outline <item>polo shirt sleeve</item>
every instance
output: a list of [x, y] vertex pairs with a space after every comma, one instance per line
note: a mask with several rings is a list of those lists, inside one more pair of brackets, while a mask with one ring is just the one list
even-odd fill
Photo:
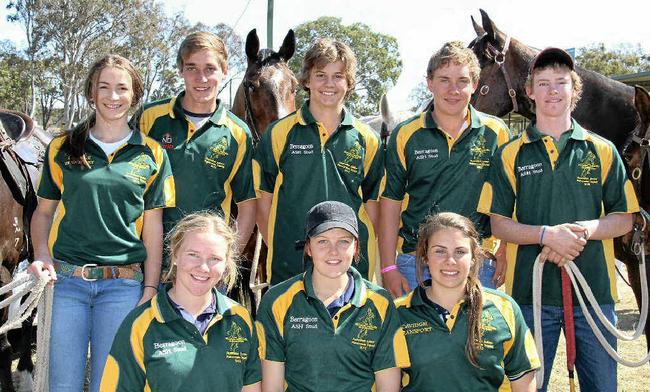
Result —
[[368, 147], [366, 151], [367, 156], [365, 165], [369, 163], [369, 168], [361, 184], [363, 202], [378, 200], [379, 196], [381, 183], [384, 173], [384, 151], [377, 138], [373, 135], [376, 140], [373, 140], [373, 143], [367, 143]]
[[511, 315], [507, 316], [514, 318], [514, 330], [512, 331], [511, 346], [504, 359], [504, 370], [507, 377], [511, 380], [515, 380], [521, 377], [525, 374], [540, 367], [540, 361], [532, 335], [524, 319], [520, 309], [514, 300], [509, 298]]
[[[104, 392], [115, 391], [125, 392], [130, 391], [143, 391], [146, 383], [144, 364], [144, 358], [135, 358], [135, 352], [143, 354], [143, 345], [142, 336], [130, 336], [135, 332], [133, 326], [133, 318], [129, 316], [120, 326], [114, 340], [104, 368], [103, 375], [101, 381], [100, 390]], [[132, 347], [132, 342], [135, 342], [136, 347]]]
[[[387, 296], [381, 296], [386, 302], [385, 314], [381, 329], [381, 333], [373, 357], [371, 365], [374, 372], [390, 368], [406, 368], [410, 367], [410, 361], [405, 336], [400, 323], [399, 316], [392, 300]], [[383, 304], [377, 304], [380, 312]]]
[[614, 147], [610, 145], [612, 156], [612, 162], [611, 167], [603, 185], [603, 203], [605, 214], [616, 213], [631, 213], [639, 211], [638, 201], [632, 185], [627, 176], [623, 162], [620, 156]]
[[149, 179], [147, 188], [144, 194], [144, 204], [145, 210], [160, 208], [167, 208], [175, 206], [175, 187], [170, 164], [166, 151], [158, 146], [159, 150], [154, 153], [155, 158], [158, 169], [153, 176]]
[[253, 159], [254, 160], [253, 164], [255, 179], [255, 184], [256, 190], [263, 191], [269, 193], [274, 193], [275, 183], [279, 170], [274, 158], [272, 143], [273, 128], [271, 127], [266, 130], [257, 144]]
[[246, 365], [244, 373], [243, 384], [248, 385], [254, 384], [261, 381], [262, 377], [261, 368], [261, 364], [259, 354], [259, 343], [258, 339], [257, 328], [255, 324], [252, 324], [251, 337], [251, 343], [249, 349], [248, 356], [246, 360]]
[[39, 181], [38, 190], [37, 195], [42, 198], [52, 200], [61, 200], [61, 194], [60, 189], [62, 178], [58, 178], [58, 181], [54, 179], [52, 166], [50, 162], [54, 162], [55, 153], [52, 149], [52, 143], [47, 148]]
[[510, 218], [513, 216], [516, 197], [514, 190], [514, 168], [507, 167], [503, 159], [503, 147], [500, 147], [491, 159], [491, 163], [487, 179], [483, 186], [480, 197], [477, 210], [481, 213], [489, 215], [495, 214]]
[[244, 133], [244, 140], [239, 147], [242, 151], [243, 157], [233, 178], [232, 185], [234, 202], [238, 203], [255, 198], [255, 192], [253, 178], [252, 160], [253, 152], [252, 138], [247, 129]]
[[[385, 158], [385, 172], [384, 189], [381, 196], [390, 199], [397, 201], [403, 200], [406, 190], [406, 182], [407, 176], [405, 163], [403, 164], [400, 159], [398, 150], [397, 139], [399, 132], [399, 127], [392, 132], [386, 147]], [[405, 155], [404, 151], [401, 152]]]
[[267, 294], [262, 299], [258, 310], [256, 324], [259, 343], [259, 359], [280, 362], [286, 362], [286, 351], [284, 338], [280, 332], [280, 326], [278, 326], [272, 311], [272, 299]]

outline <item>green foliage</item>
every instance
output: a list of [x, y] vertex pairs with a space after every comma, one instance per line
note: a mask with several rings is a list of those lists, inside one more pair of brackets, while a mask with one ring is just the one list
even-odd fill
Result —
[[643, 48], [638, 44], [634, 46], [629, 44], [619, 44], [611, 49], [607, 49], [604, 43], [597, 43], [586, 47], [578, 48], [576, 59], [578, 65], [582, 67], [602, 74], [606, 76], [611, 76], [650, 71], [650, 56], [644, 52]]
[[30, 99], [30, 87], [28, 75], [29, 67], [27, 61], [21, 57], [11, 43], [4, 41], [0, 44], [0, 108], [9, 109], [24, 112], [28, 110]]
[[429, 102], [432, 98], [432, 93], [428, 89], [426, 82], [419, 82], [411, 91], [409, 94], [408, 99], [411, 105], [411, 110], [414, 111], [421, 107], [425, 102]]
[[[361, 23], [356, 23], [349, 25], [342, 25], [341, 18], [333, 17], [322, 17], [316, 20], [304, 23], [294, 29], [296, 36], [296, 52], [289, 64], [290, 68], [298, 75], [300, 71], [300, 66], [305, 53], [316, 38], [327, 37], [341, 41], [350, 46], [357, 57], [356, 88], [345, 103], [355, 114], [360, 116], [373, 114], [377, 112], [378, 103], [382, 94], [395, 84], [401, 72], [402, 64], [396, 38], [372, 31], [369, 26]], [[306, 93], [297, 95], [297, 106], [305, 99]]]

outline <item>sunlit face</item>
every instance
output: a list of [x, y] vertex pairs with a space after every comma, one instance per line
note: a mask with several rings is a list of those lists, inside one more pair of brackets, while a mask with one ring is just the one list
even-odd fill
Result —
[[206, 49], [191, 53], [183, 62], [183, 66], [180, 74], [184, 81], [185, 85], [185, 95], [182, 103], [184, 108], [190, 112], [199, 113], [212, 113], [216, 108], [216, 101], [220, 84], [227, 74], [227, 69], [223, 70], [219, 64], [219, 59], [216, 51]]
[[427, 253], [427, 264], [432, 277], [432, 286], [434, 285], [438, 288], [445, 288], [452, 289], [465, 286], [473, 263], [472, 259], [471, 240], [460, 230], [453, 228], [444, 228], [435, 232], [429, 239]]
[[223, 275], [226, 268], [228, 252], [228, 245], [224, 237], [213, 232], [203, 231], [194, 231], [186, 234], [173, 259], [177, 269], [174, 287], [178, 295], [184, 295], [192, 297], [198, 297], [209, 296], [212, 288], [217, 285]]
[[338, 108], [342, 107], [344, 99], [349, 87], [347, 81], [345, 71], [345, 65], [341, 60], [333, 63], [328, 63], [324, 68], [318, 68], [314, 67], [310, 70], [309, 79], [305, 85], [309, 88], [310, 96], [310, 105], [314, 105], [320, 108]]
[[447, 65], [444, 65], [434, 70], [433, 75], [427, 79], [428, 90], [434, 95], [434, 113], [449, 117], [465, 117], [471, 97], [477, 87], [476, 83], [472, 81], [469, 65], [461, 65], [451, 62]]
[[306, 245], [305, 250], [312, 259], [314, 267], [314, 274], [321, 278], [335, 279], [347, 273], [353, 261], [357, 247], [357, 242], [354, 236], [349, 232], [340, 228], [333, 228], [313, 237], [310, 237]]
[[132, 78], [126, 70], [119, 68], [111, 67], [107, 67], [101, 70], [95, 88], [94, 104], [97, 118], [106, 122], [123, 121], [127, 121], [128, 117], [128, 113], [133, 101], [133, 93]]
[[526, 89], [528, 95], [535, 103], [537, 117], [558, 118], [564, 118], [571, 115], [571, 103], [573, 95], [573, 86], [570, 69], [563, 67], [549, 67], [543, 69], [534, 71], [531, 85]]

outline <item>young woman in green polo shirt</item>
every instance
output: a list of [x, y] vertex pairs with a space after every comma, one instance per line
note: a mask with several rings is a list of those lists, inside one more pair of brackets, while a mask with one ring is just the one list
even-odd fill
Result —
[[92, 115], [71, 131], [54, 139], [48, 147], [38, 190], [39, 203], [32, 220], [32, 235], [36, 260], [29, 269], [32, 273], [55, 280], [54, 288], [49, 366], [49, 391], [82, 390], [86, 379], [85, 369], [90, 345], [90, 391], [97, 391], [111, 342], [122, 320], [139, 302], [143, 302], [155, 295], [159, 279], [162, 248], [162, 208], [172, 206], [174, 201], [174, 185], [167, 156], [158, 144], [130, 128], [127, 121], [129, 110], [139, 102], [143, 94], [143, 84], [137, 72], [127, 59], [117, 55], [107, 55], [93, 64], [85, 82], [84, 95], [95, 111]]
[[[470, 220], [458, 214], [446, 212], [428, 218], [419, 230], [416, 252], [419, 286], [407, 296], [399, 299], [396, 303], [408, 345], [411, 367], [405, 370], [402, 390], [406, 392], [453, 391], [496, 391], [509, 384], [512, 391], [535, 391], [534, 371], [540, 365], [532, 337], [526, 325], [518, 305], [511, 298], [499, 291], [482, 288], [477, 275], [480, 267], [481, 253], [479, 235]], [[431, 280], [421, 282], [424, 265], [429, 267]]]
[[217, 285], [232, 288], [237, 278], [237, 234], [219, 217], [209, 213], [195, 213], [182, 218], [168, 236], [172, 266], [167, 276], [172, 280], [152, 300], [132, 311], [121, 326], [116, 336], [107, 361], [101, 385], [101, 391], [180, 391], [261, 392], [261, 373], [255, 326], [247, 310], [215, 289]]
[[356, 215], [350, 206], [339, 202], [329, 201], [317, 204], [308, 212], [305, 226], [306, 240], [304, 246], [305, 260], [310, 263], [305, 272], [271, 288], [262, 299], [257, 318], [263, 374], [262, 384], [264, 392], [300, 391], [397, 392], [400, 385], [400, 369], [409, 366], [406, 344], [393, 303], [386, 291], [362, 278], [351, 263], [359, 257], [358, 225]]

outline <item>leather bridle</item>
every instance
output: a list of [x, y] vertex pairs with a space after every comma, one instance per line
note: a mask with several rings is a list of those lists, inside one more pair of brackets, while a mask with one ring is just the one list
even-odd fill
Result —
[[245, 121], [250, 125], [252, 136], [253, 145], [257, 144], [261, 137], [261, 135], [258, 129], [253, 111], [252, 100], [250, 96], [250, 90], [254, 88], [253, 84], [249, 80], [244, 78], [242, 85], [244, 90], [244, 94], [245, 116], [246, 116]]
[[[500, 50], [488, 42], [485, 52], [488, 58], [492, 59], [494, 63], [497, 67], [493, 69], [489, 76], [486, 80], [489, 80], [492, 75], [499, 69], [502, 73], [508, 89], [508, 94], [512, 103], [514, 112], [518, 112], [519, 110], [516, 91], [513, 87], [505, 62], [506, 57], [510, 44], [510, 37], [508, 34], [505, 40], [503, 49]], [[487, 97], [490, 91], [489, 85], [483, 84], [479, 90], [479, 95], [474, 105], [478, 107], [478, 104], [483, 97]], [[476, 44], [481, 38], [485, 37], [486, 33], [477, 38], [470, 47]]]

